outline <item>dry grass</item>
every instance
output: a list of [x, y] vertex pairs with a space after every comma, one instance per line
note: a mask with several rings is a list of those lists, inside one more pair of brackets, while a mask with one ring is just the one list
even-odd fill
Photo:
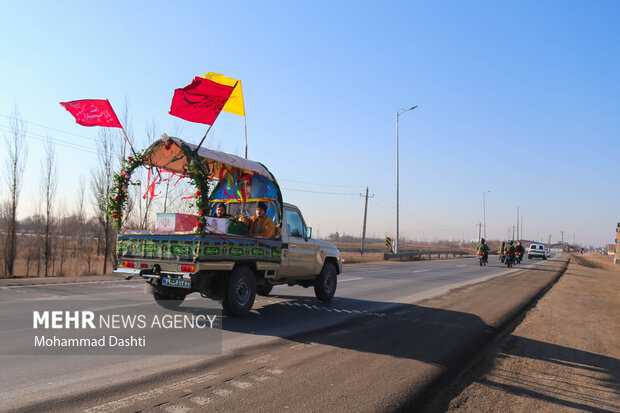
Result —
[[598, 253], [589, 252], [584, 254], [574, 253], [570, 254], [571, 258], [575, 263], [586, 267], [593, 268], [603, 269], [609, 271], [620, 272], [620, 264], [614, 264], [614, 255], [602, 255]]
[[[95, 240], [82, 240], [81, 244], [74, 240], [70, 240], [63, 244], [55, 241], [53, 254], [54, 259], [50, 261], [48, 268], [48, 277], [63, 277], [101, 275], [103, 268], [103, 255], [96, 255], [96, 249], [97, 245]], [[44, 259], [40, 240], [34, 237], [18, 237], [18, 255], [14, 265], [14, 277], [44, 277], [45, 273], [44, 264]], [[112, 272], [113, 264], [109, 259], [107, 269], [108, 274]], [[0, 278], [6, 278], [3, 267], [0, 267]]]

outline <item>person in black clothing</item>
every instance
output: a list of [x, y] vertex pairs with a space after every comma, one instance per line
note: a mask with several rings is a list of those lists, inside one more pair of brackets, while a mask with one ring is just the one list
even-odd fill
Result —
[[524, 252], [525, 250], [520, 241], [515, 248], [515, 254], [519, 254], [514, 258], [517, 258], [517, 261], [520, 262], [523, 257]]

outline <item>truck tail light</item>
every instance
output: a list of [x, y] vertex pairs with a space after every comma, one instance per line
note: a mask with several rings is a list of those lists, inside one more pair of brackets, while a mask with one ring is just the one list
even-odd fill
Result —
[[127, 261], [123, 261], [123, 262], [122, 266], [128, 268], [134, 268], [136, 267], [136, 263], [134, 262]]
[[179, 270], [182, 272], [186, 272], [193, 273], [195, 270], [195, 266], [193, 265], [179, 265]]
[[148, 268], [148, 264], [143, 263], [140, 265], [142, 269], [146, 269]]

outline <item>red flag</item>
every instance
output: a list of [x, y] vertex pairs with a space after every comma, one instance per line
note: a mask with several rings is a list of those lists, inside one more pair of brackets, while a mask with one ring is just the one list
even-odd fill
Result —
[[81, 125], [90, 127], [95, 126], [114, 127], [123, 128], [117, 117], [108, 100], [102, 100], [86, 99], [67, 102], [60, 102], [61, 105], [75, 117], [77, 123]]
[[213, 124], [219, 114], [233, 91], [234, 87], [221, 84], [199, 77], [195, 77], [191, 84], [183, 88], [176, 89], [172, 100], [170, 114], [185, 120], [198, 123]]

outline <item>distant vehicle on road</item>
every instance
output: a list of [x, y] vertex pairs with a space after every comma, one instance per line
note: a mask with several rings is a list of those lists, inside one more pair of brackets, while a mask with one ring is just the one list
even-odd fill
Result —
[[528, 259], [537, 258], [541, 258], [545, 261], [547, 259], [549, 255], [549, 251], [545, 246], [544, 244], [532, 244], [529, 246], [528, 253]]

